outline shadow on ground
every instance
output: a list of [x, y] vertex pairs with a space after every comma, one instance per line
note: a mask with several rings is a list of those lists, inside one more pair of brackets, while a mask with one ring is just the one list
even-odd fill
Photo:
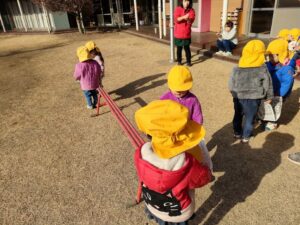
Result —
[[34, 49], [20, 49], [16, 51], [12, 51], [1, 53], [0, 52], [0, 57], [3, 57], [12, 56], [24, 53], [28, 53], [35, 52], [39, 51], [52, 49], [66, 46], [67, 45], [69, 44], [67, 43], [58, 43], [60, 44], [55, 44]]
[[138, 95], [146, 91], [160, 86], [165, 84], [167, 80], [165, 79], [158, 79], [165, 75], [165, 73], [161, 73], [153, 75], [152, 75], [145, 77], [142, 78], [129, 83], [122, 87], [115, 90], [109, 92], [108, 94], [110, 95], [115, 94], [119, 96], [113, 100], [116, 101], [135, 97], [135, 100], [137, 102], [142, 106], [145, 105], [145, 101], [140, 98], [141, 97], [136, 97]]
[[[228, 212], [239, 203], [243, 202], [256, 191], [264, 176], [277, 168], [281, 162], [281, 153], [291, 148], [294, 144], [294, 136], [286, 133], [273, 132], [268, 134], [262, 148], [254, 149], [247, 144], [236, 143], [232, 135], [232, 128], [231, 124], [227, 124], [213, 135], [212, 139], [207, 145], [209, 149], [216, 147], [216, 152], [212, 158], [214, 165], [214, 172], [222, 172], [225, 174], [218, 178], [211, 187], [212, 193], [197, 211], [196, 216], [191, 224], [217, 225]], [[227, 136], [229, 138], [223, 138]]]

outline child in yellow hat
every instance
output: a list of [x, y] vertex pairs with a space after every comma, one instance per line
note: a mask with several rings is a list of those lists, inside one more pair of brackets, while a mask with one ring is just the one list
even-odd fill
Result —
[[102, 74], [102, 78], [103, 78], [105, 73], [103, 72], [105, 71], [104, 60], [103, 56], [99, 48], [97, 47], [95, 42], [93, 41], [88, 41], [85, 45], [85, 46], [89, 51], [91, 58], [98, 62], [101, 68]]
[[[202, 125], [203, 123], [203, 117], [201, 105], [198, 99], [194, 94], [190, 92], [191, 87], [192, 89], [193, 81], [192, 74], [188, 68], [184, 66], [177, 65], [172, 67], [168, 74], [168, 84], [169, 90], [160, 97], [161, 100], [172, 100], [177, 102], [183, 105], [189, 109], [189, 118], [194, 121]], [[203, 162], [210, 167], [212, 171], [213, 165], [211, 159], [204, 140], [201, 140], [200, 145], [202, 152], [203, 158]]]
[[239, 61], [238, 67], [233, 69], [233, 71], [229, 81], [229, 89], [233, 97], [234, 107], [234, 111], [235, 111], [233, 120], [234, 138], [241, 138], [242, 143], [248, 143], [252, 134], [253, 128], [253, 123], [258, 110], [258, 108], [262, 100], [271, 100], [273, 97], [273, 90], [271, 78], [265, 63], [265, 46], [263, 42], [259, 40], [252, 40], [245, 45], [242, 52], [242, 56]]
[[189, 112], [187, 108], [177, 102], [170, 100], [157, 100], [138, 110], [135, 114], [135, 120], [138, 127], [141, 131], [152, 136], [151, 142], [145, 143], [141, 148], [136, 150], [134, 158], [139, 182], [142, 187], [142, 193], [146, 207], [145, 211], [149, 219], [153, 219], [159, 224], [178, 224], [187, 225], [194, 213], [195, 209], [194, 189], [201, 187], [211, 181], [211, 173], [208, 167], [200, 163], [191, 155], [186, 151], [197, 145], [204, 136], [205, 132], [204, 128], [199, 124], [189, 119]]
[[75, 67], [74, 78], [79, 81], [80, 81], [81, 88], [83, 92], [86, 99], [88, 109], [92, 109], [96, 107], [98, 99], [97, 95], [98, 93], [97, 89], [99, 88], [99, 84], [101, 81], [101, 69], [99, 65], [96, 61], [92, 60], [88, 50], [85, 46], [82, 46], [77, 49], [77, 55], [79, 59], [79, 63], [77, 63]]
[[296, 51], [299, 50], [300, 40], [300, 29], [296, 28], [289, 30], [289, 42], [288, 46], [290, 59], [292, 59]]

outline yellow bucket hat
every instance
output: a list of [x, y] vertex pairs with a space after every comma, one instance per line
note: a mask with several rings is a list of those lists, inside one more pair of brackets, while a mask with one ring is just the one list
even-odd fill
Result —
[[284, 62], [288, 56], [288, 42], [285, 40], [281, 39], [277, 39], [272, 41], [268, 45], [266, 53], [269, 54], [277, 54], [279, 59], [280, 63], [284, 63]]
[[289, 39], [288, 38], [289, 32], [291, 32], [287, 29], [283, 29], [279, 31], [278, 36], [279, 37], [285, 40]]
[[290, 30], [289, 33], [293, 38], [296, 42], [297, 41], [300, 35], [300, 29], [296, 28], [294, 28]]
[[189, 119], [189, 113], [188, 108], [172, 100], [157, 100], [150, 103], [146, 106], [136, 111], [135, 116], [135, 120], [138, 127], [141, 131], [152, 136], [152, 146], [155, 153], [162, 158], [171, 158], [198, 145], [205, 135], [205, 129], [199, 124]]
[[96, 48], [96, 43], [93, 41], [88, 41], [85, 45], [85, 46], [88, 50], [89, 51], [90, 51]]
[[79, 59], [80, 62], [86, 61], [86, 60], [90, 59], [90, 57], [88, 49], [84, 46], [81, 46], [77, 48], [77, 55]]
[[239, 63], [239, 67], [244, 68], [255, 67], [259, 67], [263, 65], [265, 61], [264, 52], [265, 54], [265, 47], [264, 43], [260, 40], [252, 40], [247, 43], [243, 49], [241, 59], [240, 57]]
[[192, 87], [193, 81], [192, 76], [190, 71], [187, 67], [178, 65], [173, 67], [172, 67], [168, 74], [168, 84], [169, 88], [173, 91], [186, 91], [191, 89]]

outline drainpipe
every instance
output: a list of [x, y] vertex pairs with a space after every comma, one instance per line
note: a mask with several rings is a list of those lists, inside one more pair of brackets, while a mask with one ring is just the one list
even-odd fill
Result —
[[2, 17], [1, 12], [0, 13], [0, 21], [3, 28], [3, 31], [6, 32], [6, 31]]
[[134, 0], [134, 9], [135, 17], [136, 29], [138, 32], [139, 28], [139, 22], [138, 17], [137, 6], [137, 2], [138, 1]]
[[159, 38], [162, 39], [162, 11], [161, 0], [158, 0], [158, 18], [159, 22], [158, 20], [159, 24], [158, 22], [159, 26]]
[[166, 0], [163, 0], [163, 34], [165, 37], [167, 32], [166, 21]]
[[22, 8], [20, 2], [20, 0], [17, 0], [17, 2], [21, 16], [21, 19], [26, 33], [28, 31], [25, 21]]
[[170, 30], [170, 63], [173, 63], [174, 61], [174, 14], [173, 16], [174, 12], [173, 13], [174, 5], [174, 1], [172, 0], [170, 0], [170, 26], [169, 24]]
[[222, 22], [222, 29], [224, 29], [225, 24], [227, 20], [228, 5], [229, 0], [223, 0], [223, 7]]

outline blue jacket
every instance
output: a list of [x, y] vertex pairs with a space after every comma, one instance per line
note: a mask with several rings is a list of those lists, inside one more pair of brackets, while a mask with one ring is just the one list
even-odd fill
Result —
[[267, 62], [266, 64], [271, 75], [274, 93], [275, 97], [276, 96], [288, 97], [291, 93], [294, 81], [293, 74], [294, 76], [295, 71], [294, 67], [289, 65], [285, 66], [279, 65], [281, 64], [274, 65], [270, 62]]

